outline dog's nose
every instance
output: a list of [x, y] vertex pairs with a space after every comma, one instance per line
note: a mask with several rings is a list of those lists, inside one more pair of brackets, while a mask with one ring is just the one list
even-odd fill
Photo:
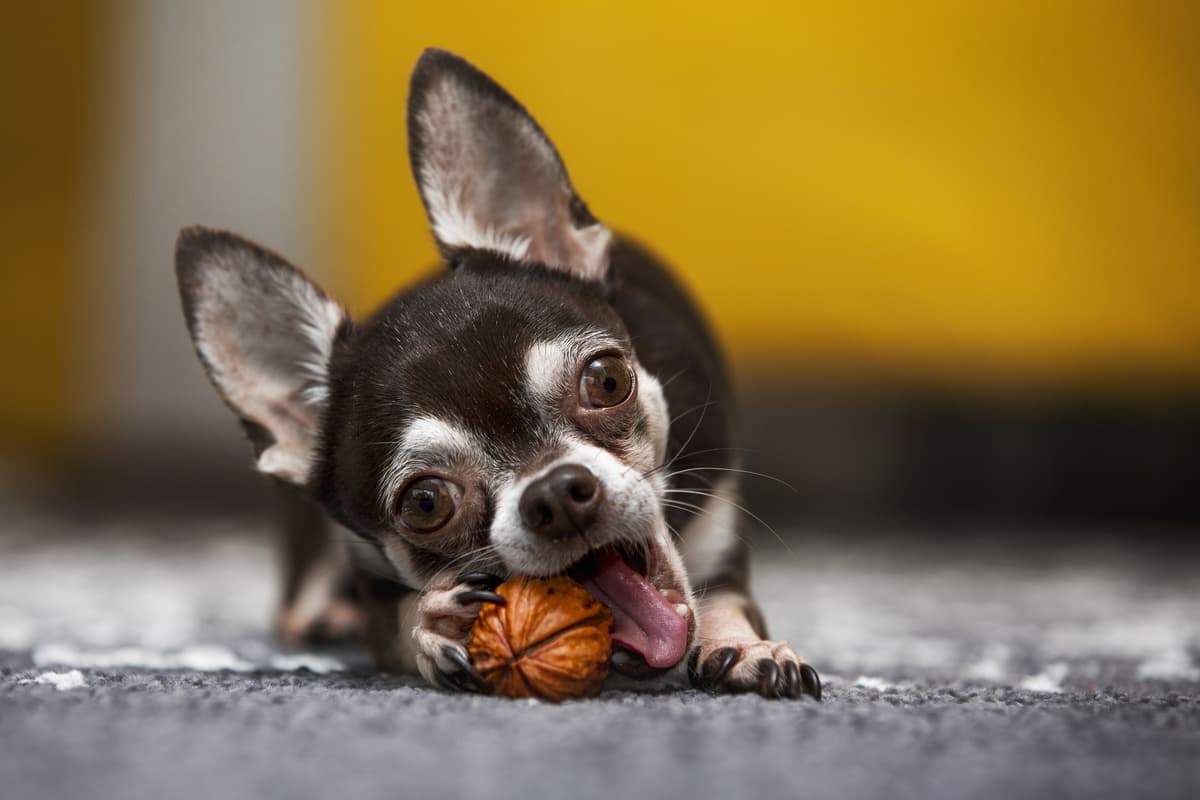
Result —
[[519, 505], [521, 516], [527, 527], [538, 535], [557, 539], [582, 533], [594, 522], [602, 499], [602, 485], [590, 470], [580, 464], [565, 464], [557, 467], [527, 486], [522, 495]]

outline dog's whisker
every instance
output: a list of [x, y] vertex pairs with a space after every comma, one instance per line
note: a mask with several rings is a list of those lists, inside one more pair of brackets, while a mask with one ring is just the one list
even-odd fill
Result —
[[[699, 505], [677, 500], [663, 500], [662, 502], [665, 507], [677, 509], [685, 513], [690, 513], [697, 519], [702, 518], [712, 513], [712, 509], [703, 507]], [[748, 545], [752, 545], [752, 540], [746, 536], [738, 532], [736, 528], [730, 532], [738, 540]]]
[[500, 561], [493, 545], [489, 543], [460, 554], [446, 563], [444, 569], [448, 570], [455, 569], [461, 570], [474, 568], [488, 562], [490, 556], [493, 562]]
[[688, 460], [703, 455], [725, 452], [753, 452], [751, 448], [729, 447], [719, 447], [715, 448], [707, 448], [684, 454], [682, 452], [677, 454], [671, 460], [658, 465], [643, 473], [643, 477], [648, 477], [668, 468], [675, 463]]
[[[713, 479], [709, 476], [698, 474], [695, 479], [702, 482], [707, 488], [712, 489], [713, 488]], [[685, 472], [680, 472], [676, 471], [662, 476], [663, 481], [668, 481], [672, 478], [684, 474], [688, 474]]]
[[717, 402], [710, 399], [703, 403], [694, 406], [678, 414], [669, 420], [669, 425], [673, 425], [685, 417], [697, 411], [705, 409], [709, 406], [713, 405]]
[[730, 467], [702, 466], [673, 471], [664, 475], [664, 480], [684, 474], [704, 472], [709, 471], [734, 473], [767, 479], [783, 486], [798, 494], [798, 490], [793, 485], [775, 476], [765, 473]]
[[697, 420], [687, 438], [680, 447], [675, 456], [668, 464], [672, 464], [685, 452], [699, 430], [706, 416], [709, 409], [713, 404], [711, 397], [712, 388], [710, 384], [706, 401], [700, 408], [700, 414]]
[[680, 369], [669, 378], [659, 384], [664, 390], [678, 378], [687, 372], [687, 369]]
[[701, 506], [696, 504], [686, 503], [679, 501], [663, 500], [662, 504], [667, 507], [676, 508], [685, 511], [689, 511], [698, 516], [702, 516], [710, 511]]
[[676, 489], [666, 489], [664, 493], [673, 494], [683, 494], [696, 495], [710, 498], [724, 502], [746, 514], [767, 529], [789, 553], [793, 552], [791, 547], [781, 535], [768, 523], [759, 516], [745, 507], [733, 501], [718, 494], [696, 490]]

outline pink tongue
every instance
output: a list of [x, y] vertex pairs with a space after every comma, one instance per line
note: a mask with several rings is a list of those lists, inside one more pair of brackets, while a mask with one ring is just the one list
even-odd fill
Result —
[[611, 609], [614, 618], [612, 634], [614, 642], [640, 654], [652, 668], [670, 668], [683, 659], [687, 645], [688, 623], [665, 597], [639, 573], [613, 552], [604, 552], [599, 557], [599, 565], [594, 575], [584, 580], [584, 584], [595, 597]]

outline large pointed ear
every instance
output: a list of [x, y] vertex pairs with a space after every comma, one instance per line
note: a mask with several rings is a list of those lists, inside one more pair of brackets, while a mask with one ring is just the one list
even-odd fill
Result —
[[193, 227], [182, 230], [176, 246], [176, 272], [188, 327], [200, 358], [218, 392], [246, 424], [256, 448], [258, 470], [299, 486], [307, 483], [318, 435], [321, 416], [328, 399], [328, 367], [335, 341], [348, 325], [346, 313], [298, 270], [276, 254], [228, 232]]
[[501, 252], [517, 259], [535, 261], [587, 279], [603, 279], [607, 273], [611, 233], [593, 217], [574, 190], [559, 155], [536, 121], [500, 86], [464, 60], [448, 52], [432, 49], [424, 51], [413, 73], [408, 108], [409, 153], [413, 171], [439, 247], [449, 260], [460, 248], [482, 248]]

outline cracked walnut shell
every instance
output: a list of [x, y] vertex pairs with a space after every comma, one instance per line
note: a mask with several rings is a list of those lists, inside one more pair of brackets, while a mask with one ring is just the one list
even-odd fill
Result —
[[485, 604], [473, 626], [468, 649], [473, 666], [498, 695], [516, 698], [537, 698], [554, 701], [593, 696], [598, 693], [608, 672], [611, 644], [612, 614], [608, 608], [594, 599], [583, 586], [568, 578], [557, 577], [548, 579], [517, 578], [501, 584], [496, 591], [507, 600], [505, 605]]

